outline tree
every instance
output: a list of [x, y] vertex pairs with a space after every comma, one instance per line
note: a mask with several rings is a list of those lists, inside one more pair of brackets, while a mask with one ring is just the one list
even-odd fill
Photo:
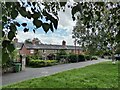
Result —
[[[25, 18], [32, 20], [33, 23], [35, 27], [33, 30], [34, 34], [35, 32], [38, 28], [42, 27], [45, 32], [47, 33], [49, 29], [53, 32], [55, 28], [56, 29], [57, 29], [58, 23], [58, 16], [57, 11], [59, 11], [61, 6], [63, 6], [67, 3], [65, 2], [61, 3], [55, 2], [26, 2], [22, 0], [20, 0], [17, 2], [5, 2], [5, 0], [0, 3], [0, 7], [2, 8], [2, 38], [3, 38], [2, 43], [2, 48], [3, 46], [2, 51], [2, 60], [7, 60], [5, 61], [9, 60], [10, 54], [11, 53], [15, 50], [14, 46], [12, 41], [15, 36], [16, 36], [17, 32], [17, 27], [23, 26], [24, 28], [23, 32], [27, 32], [29, 31], [29, 27], [27, 27], [27, 23], [24, 22], [21, 24], [14, 19], [16, 19], [18, 15], [20, 15]], [[46, 22], [43, 22], [42, 20], [43, 18], [46, 19]], [[43, 9], [41, 8], [44, 7]]]
[[28, 44], [32, 44], [32, 43], [31, 39], [26, 39], [24, 42]]
[[[116, 47], [119, 43], [119, 39], [120, 27], [120, 17], [119, 13], [120, 9], [120, 2], [97, 2], [93, 3], [87, 3], [86, 2], [87, 6], [86, 8], [90, 8], [89, 9], [87, 13], [85, 9], [83, 12], [78, 18], [76, 26], [73, 31], [73, 38], [77, 38], [79, 44], [84, 47], [89, 51], [93, 53], [94, 52], [100, 50], [104, 52], [110, 52], [112, 56], [112, 60], [114, 61], [114, 55], [116, 48]], [[94, 10], [93, 8], [94, 6]]]
[[37, 44], [42, 44], [40, 40], [37, 38], [32, 39], [36, 41], [34, 42]]
[[[33, 39], [36, 45], [37, 44], [42, 44], [40, 40], [37, 38], [33, 38]], [[31, 39], [27, 39], [26, 38], [25, 43], [32, 44], [32, 40]]]
[[[33, 30], [34, 34], [38, 28], [42, 27], [46, 34], [50, 29], [53, 33], [54, 29], [57, 29], [59, 17], [58, 16], [58, 11], [62, 10], [65, 11], [65, 6], [67, 2], [67, 0], [64, 1], [66, 2], [57, 2], [59, 1], [54, 2], [50, 1], [51, 2], [28, 2], [21, 0], [20, 0], [17, 2], [5, 2], [5, 0], [1, 2], [0, 6], [2, 9], [2, 36], [4, 39], [2, 41], [2, 45], [3, 49], [2, 51], [3, 61], [5, 56], [9, 58], [11, 52], [14, 51], [14, 46], [12, 42], [13, 39], [16, 35], [17, 27], [23, 26], [24, 28], [23, 32], [27, 32], [29, 31], [29, 27], [27, 27], [27, 23], [24, 22], [21, 24], [15, 20], [18, 15], [22, 15], [21, 16], [26, 18], [32, 20], [33, 23], [35, 27]], [[69, 8], [71, 8], [71, 12], [73, 20], [77, 19], [76, 18], [75, 15], [78, 11], [80, 13], [82, 17], [81, 18], [84, 24], [84, 26], [89, 27], [90, 27], [90, 23], [93, 23], [94, 26], [94, 22], [97, 23], [97, 22], [92, 20], [93, 18], [98, 20], [96, 21], [100, 21], [101, 19], [102, 14], [99, 14], [104, 11], [105, 11], [104, 8], [106, 7], [103, 7], [105, 3], [103, 2], [93, 2], [95, 3], [89, 2], [74, 2], [74, 4], [72, 5], [68, 5]], [[118, 20], [119, 20], [120, 17], [118, 13], [116, 20], [117, 20], [116, 24], [119, 26], [119, 24], [120, 24]], [[120, 29], [117, 35], [117, 38], [119, 38], [120, 36]], [[116, 4], [118, 8], [120, 7], [119, 2]], [[112, 9], [113, 12], [119, 12], [119, 10], [117, 11]], [[47, 21], [45, 22], [42, 21], [43, 18]], [[93, 15], [92, 13], [94, 13], [94, 17]], [[96, 9], [97, 7], [97, 10], [93, 10]], [[7, 38], [4, 38], [5, 36]], [[117, 40], [120, 41], [120, 39]], [[112, 4], [114, 3], [109, 3]], [[96, 23], [95, 25], [97, 25]], [[96, 7], [93, 7], [94, 6]], [[86, 14], [88, 15], [85, 15]]]

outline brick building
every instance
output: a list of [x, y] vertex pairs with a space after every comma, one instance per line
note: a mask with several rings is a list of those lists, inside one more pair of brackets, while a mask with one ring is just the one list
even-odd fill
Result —
[[33, 39], [32, 43], [18, 43], [16, 39], [16, 46], [19, 50], [20, 54], [29, 55], [35, 54], [35, 53], [39, 51], [40, 56], [41, 55], [45, 54], [48, 55], [52, 53], [54, 54], [58, 52], [60, 51], [58, 50], [65, 50], [67, 54], [68, 53], [74, 53], [78, 54], [82, 53], [82, 49], [78, 46], [75, 47], [75, 46], [66, 45], [66, 42], [63, 40], [61, 45], [57, 45], [47, 44], [35, 44], [35, 42]]

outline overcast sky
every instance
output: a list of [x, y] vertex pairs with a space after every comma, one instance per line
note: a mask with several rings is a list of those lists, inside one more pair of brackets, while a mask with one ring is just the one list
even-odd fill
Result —
[[35, 26], [32, 24], [31, 20], [29, 20], [20, 16], [17, 17], [17, 21], [21, 22], [19, 23], [27, 22], [28, 26], [30, 29], [30, 31], [26, 33], [25, 34], [22, 27], [20, 27], [18, 28], [18, 32], [17, 37], [19, 41], [19, 42], [23, 42], [27, 39], [30, 38], [28, 39], [38, 38], [40, 39], [42, 43], [47, 44], [57, 44], [61, 45], [61, 43], [64, 39], [66, 41], [67, 45], [74, 45], [74, 39], [72, 39], [72, 34], [73, 26], [75, 26], [76, 22], [72, 20], [71, 11], [69, 8], [66, 8], [65, 12], [61, 11], [59, 13], [59, 20], [58, 29], [53, 32], [50, 31], [47, 33], [46, 34], [42, 28], [37, 29], [37, 31], [38, 32], [34, 33], [32, 31]]

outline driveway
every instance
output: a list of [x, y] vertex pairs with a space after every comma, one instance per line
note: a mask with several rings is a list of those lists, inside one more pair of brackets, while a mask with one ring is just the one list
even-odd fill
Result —
[[64, 64], [47, 67], [39, 68], [28, 68], [28, 67], [23, 71], [17, 73], [13, 73], [5, 74], [2, 76], [2, 85], [6, 85], [18, 82], [25, 80], [26, 80], [39, 77], [51, 75], [56, 73], [69, 70], [77, 68], [81, 68], [92, 64], [96, 64], [97, 63], [107, 61], [103, 59], [97, 59], [99, 60], [95, 60], [83, 62], [76, 63]]

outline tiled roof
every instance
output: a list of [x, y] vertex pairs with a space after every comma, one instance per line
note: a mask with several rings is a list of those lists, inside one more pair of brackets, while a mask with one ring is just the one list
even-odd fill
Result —
[[[42, 49], [49, 50], [57, 50], [61, 49], [74, 50], [75, 48], [75, 46], [71, 46], [69, 45], [65, 46], [65, 47], [61, 45], [57, 45], [47, 44], [37, 44], [39, 45], [35, 44], [36, 45], [30, 44], [25, 44], [25, 47], [28, 49], [40, 49], [44, 50]], [[76, 49], [82, 49], [78, 46], [76, 46]]]
[[24, 43], [17, 42], [19, 43], [15, 43], [15, 47], [18, 49], [22, 49], [21, 48], [23, 44]]

